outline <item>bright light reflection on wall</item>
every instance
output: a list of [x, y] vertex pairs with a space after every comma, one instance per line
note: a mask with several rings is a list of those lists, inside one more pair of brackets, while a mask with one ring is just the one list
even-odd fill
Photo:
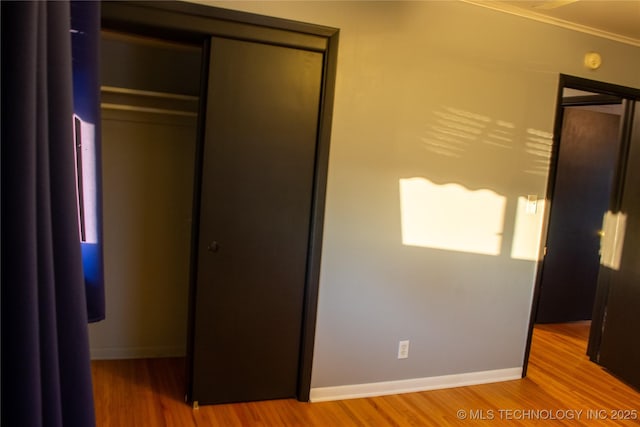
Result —
[[501, 248], [506, 202], [506, 198], [490, 190], [484, 189], [473, 191], [457, 184], [437, 185], [424, 178], [399, 179], [400, 190], [402, 242], [406, 245], [498, 256]]
[[511, 257], [515, 259], [535, 261], [539, 260], [539, 251], [545, 207], [545, 200], [538, 200], [533, 207], [526, 197], [518, 197], [514, 234], [511, 251]]
[[601, 247], [600, 251], [601, 265], [615, 270], [619, 270], [622, 255], [624, 240], [626, 225], [626, 214], [621, 212], [615, 213], [609, 211], [604, 215], [603, 222], [603, 228], [601, 236]]

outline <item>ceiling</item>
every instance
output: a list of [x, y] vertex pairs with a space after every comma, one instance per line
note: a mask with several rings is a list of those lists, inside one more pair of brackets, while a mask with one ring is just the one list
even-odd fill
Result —
[[640, 0], [477, 0], [468, 2], [541, 21], [619, 41], [625, 43], [640, 46]]

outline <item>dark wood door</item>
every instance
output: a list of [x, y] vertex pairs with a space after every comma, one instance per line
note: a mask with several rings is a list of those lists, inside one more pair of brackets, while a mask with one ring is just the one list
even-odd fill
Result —
[[570, 107], [564, 110], [562, 131], [559, 148], [558, 163], [551, 207], [547, 244], [547, 253], [544, 260], [536, 322], [563, 322], [591, 319], [599, 268], [600, 232], [604, 214], [608, 210], [614, 172], [619, 151], [619, 115], [605, 113]]
[[295, 397], [298, 375], [303, 309], [311, 217], [318, 122], [322, 84], [323, 53], [253, 42], [214, 37], [211, 41], [201, 186], [195, 298], [192, 329], [190, 387], [192, 400], [201, 403], [217, 403]]
[[640, 163], [640, 103], [636, 102], [632, 132], [620, 212], [626, 215], [626, 225], [619, 270], [609, 269], [609, 293], [601, 340], [599, 363], [622, 379], [640, 389], [640, 222]]

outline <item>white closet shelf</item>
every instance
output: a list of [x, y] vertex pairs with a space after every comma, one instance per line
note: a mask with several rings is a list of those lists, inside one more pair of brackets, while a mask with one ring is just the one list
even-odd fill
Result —
[[198, 101], [199, 98], [197, 96], [164, 92], [142, 90], [129, 88], [110, 86], [101, 86], [101, 91], [108, 93], [114, 93], [130, 95], [151, 97], [182, 100], [189, 101]]
[[199, 98], [196, 96], [181, 94], [161, 92], [110, 86], [101, 86], [101, 105], [102, 109], [156, 114], [189, 117], [197, 117]]
[[182, 116], [189, 117], [197, 117], [197, 113], [195, 112], [167, 109], [160, 108], [146, 107], [131, 105], [108, 103], [101, 103], [101, 108], [106, 109], [118, 110], [123, 111], [128, 111], [148, 113], [165, 114]]

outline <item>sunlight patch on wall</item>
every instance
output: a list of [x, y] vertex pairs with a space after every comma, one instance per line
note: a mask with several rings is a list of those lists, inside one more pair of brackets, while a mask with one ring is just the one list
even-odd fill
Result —
[[620, 266], [623, 248], [626, 225], [626, 219], [627, 215], [621, 212], [615, 213], [609, 211], [605, 213], [603, 220], [603, 228], [601, 234], [600, 263], [604, 266], [615, 270], [619, 270]]
[[525, 197], [518, 197], [515, 224], [514, 235], [511, 250], [511, 257], [515, 259], [534, 261], [539, 260], [539, 253], [541, 236], [545, 209], [545, 200], [538, 200], [533, 208], [530, 201]]
[[438, 185], [424, 178], [409, 178], [399, 180], [400, 194], [402, 241], [405, 245], [498, 256], [500, 254], [502, 241], [506, 203], [506, 198], [491, 190], [483, 189], [474, 191], [457, 184]]
[[[425, 149], [433, 154], [454, 159], [471, 156], [483, 149], [480, 143], [493, 149], [510, 150], [521, 147], [519, 142], [523, 137], [519, 132], [516, 124], [510, 121], [498, 119], [493, 119], [487, 116], [462, 109], [442, 105], [440, 109], [432, 111], [432, 119], [426, 126], [424, 134], [420, 139]], [[524, 133], [524, 147], [521, 154], [526, 164], [523, 172], [530, 175], [535, 175], [546, 178], [548, 175], [553, 145], [553, 134], [539, 129], [527, 128]]]
[[482, 142], [486, 144], [505, 149], [512, 149], [515, 138], [515, 126], [513, 123], [501, 120], [496, 120], [492, 127], [488, 131]]
[[526, 144], [526, 152], [533, 157], [531, 168], [524, 170], [525, 173], [546, 177], [548, 174], [552, 153], [553, 141], [553, 134], [543, 131], [529, 128], [526, 131], [527, 136], [525, 146]]

